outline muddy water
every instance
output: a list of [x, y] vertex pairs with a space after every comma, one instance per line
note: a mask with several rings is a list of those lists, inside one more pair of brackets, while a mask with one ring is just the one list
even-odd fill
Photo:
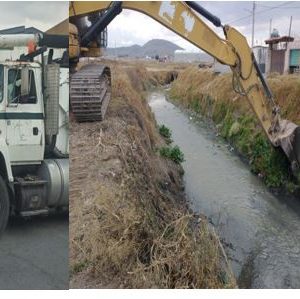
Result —
[[239, 282], [239, 286], [245, 288], [300, 288], [300, 201], [278, 198], [271, 194], [256, 176], [250, 173], [249, 168], [232, 152], [232, 148], [216, 135], [211, 126], [201, 119], [196, 119], [167, 101], [163, 92], [154, 92], [149, 95], [149, 103], [159, 124], [164, 124], [171, 129], [174, 142], [179, 145], [185, 155], [185, 161], [183, 165], [185, 172], [184, 176], [186, 191], [192, 207], [197, 212], [204, 213], [215, 226], [224, 244], [232, 264], [233, 270]]

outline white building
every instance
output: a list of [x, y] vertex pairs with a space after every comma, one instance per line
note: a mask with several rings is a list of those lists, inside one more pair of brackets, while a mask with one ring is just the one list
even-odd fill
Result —
[[266, 64], [267, 56], [268, 47], [264, 46], [254, 46], [252, 49], [252, 51], [254, 55], [259, 67], [263, 74], [264, 73], [265, 73], [266, 68]]

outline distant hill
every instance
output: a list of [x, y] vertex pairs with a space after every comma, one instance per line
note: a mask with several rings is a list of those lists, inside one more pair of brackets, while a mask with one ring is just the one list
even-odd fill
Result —
[[134, 45], [127, 47], [108, 48], [104, 51], [106, 56], [111, 56], [128, 57], [139, 58], [148, 56], [150, 57], [154, 57], [158, 54], [160, 57], [167, 56], [174, 56], [174, 52], [177, 50], [182, 50], [182, 48], [175, 44], [169, 41], [161, 39], [154, 39], [147, 42], [144, 46]]

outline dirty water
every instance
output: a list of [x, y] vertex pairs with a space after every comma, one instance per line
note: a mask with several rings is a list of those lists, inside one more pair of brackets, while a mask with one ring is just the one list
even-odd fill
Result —
[[224, 245], [230, 260], [240, 288], [300, 288], [300, 200], [279, 198], [270, 193], [261, 180], [251, 173], [248, 166], [234, 153], [232, 148], [220, 138], [206, 121], [194, 117], [167, 101], [163, 91], [156, 91], [149, 94], [149, 104], [159, 124], [164, 124], [172, 130], [172, 136], [174, 143], [180, 146], [185, 156], [183, 167], [185, 171], [184, 179], [187, 197], [189, 198], [191, 207], [197, 212], [205, 214], [216, 229]]

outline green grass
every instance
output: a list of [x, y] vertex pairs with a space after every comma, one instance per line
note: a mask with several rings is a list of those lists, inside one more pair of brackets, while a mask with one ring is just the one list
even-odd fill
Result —
[[287, 159], [282, 152], [278, 149], [273, 148], [265, 136], [261, 133], [255, 136], [253, 145], [252, 146], [251, 158], [253, 162], [251, 166], [252, 171], [262, 174], [263, 178], [265, 182], [268, 187], [281, 187], [286, 184], [289, 178], [289, 173], [288, 171], [289, 167], [289, 163]]
[[[289, 163], [282, 151], [274, 148], [270, 143], [260, 127], [259, 126], [258, 121], [253, 115], [245, 114], [237, 116], [235, 114], [234, 106], [230, 103], [226, 103], [221, 101], [215, 102], [210, 98], [203, 97], [201, 98], [193, 98], [189, 107], [190, 108], [197, 113], [206, 114], [212, 107], [212, 119], [218, 126], [221, 136], [232, 144], [240, 154], [247, 158], [251, 165], [251, 171], [260, 175], [267, 186], [273, 188], [279, 188], [284, 187], [289, 191], [296, 190], [297, 186], [293, 182], [289, 169]], [[171, 156], [170, 149], [163, 149], [161, 154], [165, 156]]]
[[164, 138], [168, 146], [164, 146], [159, 149], [159, 152], [161, 156], [171, 160], [175, 162], [177, 164], [184, 162], [184, 155], [183, 153], [177, 145], [173, 146], [173, 147], [169, 145], [173, 142], [172, 137], [172, 131], [168, 127], [163, 124], [159, 126], [159, 131], [160, 135]]
[[80, 262], [79, 262], [73, 265], [72, 270], [72, 272], [73, 274], [81, 272], [87, 267], [87, 261], [85, 260]]
[[178, 164], [184, 162], [184, 155], [183, 153], [177, 145], [173, 147], [171, 146], [165, 146], [160, 148], [159, 152], [161, 156], [169, 159], [173, 161]]
[[164, 138], [167, 143], [168, 144], [172, 143], [172, 137], [171, 139], [172, 134], [171, 130], [163, 124], [159, 126], [159, 132], [162, 137], [164, 137]]
[[218, 110], [222, 116], [226, 116], [222, 119], [220, 130], [221, 136], [235, 146], [237, 150], [251, 162], [251, 170], [256, 174], [260, 174], [267, 186], [274, 188], [279, 188], [285, 185], [290, 179], [289, 168], [289, 164], [284, 154], [280, 150], [273, 148], [267, 138], [258, 126], [258, 121], [251, 116], [247, 115], [242, 115], [237, 118], [234, 117], [232, 110], [230, 107], [226, 110], [222, 104], [219, 110]]

